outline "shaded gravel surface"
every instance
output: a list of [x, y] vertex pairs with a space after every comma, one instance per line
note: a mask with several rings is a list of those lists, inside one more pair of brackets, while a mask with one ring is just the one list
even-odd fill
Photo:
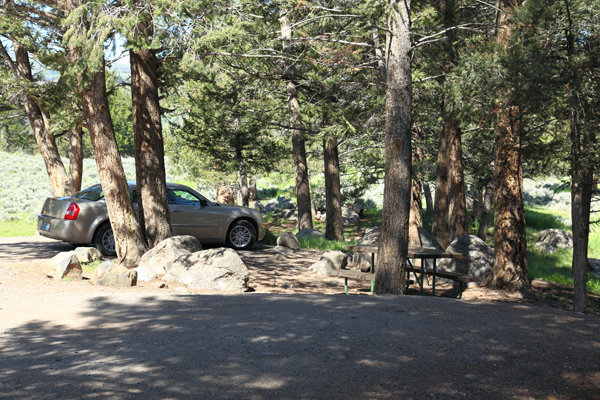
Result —
[[[296, 285], [340, 294], [340, 284], [309, 276], [290, 283], [283, 274], [268, 277], [267, 270], [277, 268], [268, 264], [260, 276], [256, 265], [251, 266], [251, 277], [262, 276], [263, 283], [254, 285], [256, 292], [241, 294], [189, 293], [183, 288], [158, 289], [155, 282], [142, 287], [118, 289], [93, 286], [87, 282], [54, 282], [40, 274], [40, 257], [19, 261], [8, 257], [4, 251], [30, 239], [0, 240], [0, 399], [8, 399], [364, 399], [600, 399], [600, 317], [526, 303], [409, 296], [387, 296], [286, 293]], [[302, 255], [311, 261], [319, 256], [309, 253]]]

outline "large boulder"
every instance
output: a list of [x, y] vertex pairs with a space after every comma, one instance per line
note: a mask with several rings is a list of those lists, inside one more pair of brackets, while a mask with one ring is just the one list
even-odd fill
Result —
[[[360, 221], [360, 215], [351, 208], [343, 205], [342, 210], [342, 222], [343, 226], [348, 226], [357, 225]], [[321, 222], [326, 223], [326, 213], [322, 213], [319, 218]]]
[[280, 195], [275, 199], [269, 200], [262, 211], [267, 212], [272, 212], [276, 210], [290, 210], [296, 208], [296, 204], [290, 199], [284, 196]]
[[598, 259], [592, 258], [588, 258], [588, 269], [589, 277], [592, 278], [596, 279], [600, 279], [600, 260]]
[[136, 285], [138, 276], [137, 271], [121, 266], [110, 261], [107, 261], [97, 266], [91, 279], [92, 284], [114, 287], [131, 287]]
[[187, 286], [191, 288], [225, 291], [246, 291], [248, 287], [249, 271], [239, 256], [234, 250], [227, 248], [216, 248], [183, 255], [176, 259], [171, 265], [165, 278], [166, 280]]
[[342, 218], [343, 226], [347, 226], [356, 225], [360, 222], [360, 215], [352, 209], [346, 206], [342, 207]]
[[539, 232], [539, 241], [546, 243], [556, 248], [573, 249], [573, 236], [569, 233], [562, 230], [556, 229], [547, 229]]
[[308, 228], [306, 228], [301, 230], [297, 233], [294, 235], [298, 238], [304, 237], [308, 237], [325, 238], [325, 235], [321, 231]]
[[71, 280], [82, 280], [82, 268], [79, 259], [73, 250], [69, 252], [61, 252], [48, 261], [44, 266], [44, 274], [56, 280], [68, 279]]
[[103, 257], [99, 250], [93, 247], [79, 247], [74, 250], [74, 254], [78, 257], [80, 263], [91, 263], [95, 261], [103, 260]]
[[546, 253], [551, 254], [556, 252], [557, 251], [556, 247], [544, 242], [539, 241], [534, 244], [534, 249], [535, 249], [543, 253]]
[[277, 246], [284, 246], [289, 248], [293, 250], [299, 250], [300, 248], [299, 243], [297, 237], [293, 234], [289, 232], [284, 232], [284, 233], [280, 235], [277, 239]]
[[178, 257], [202, 250], [202, 247], [198, 240], [191, 236], [183, 235], [181, 236], [175, 236], [165, 239], [152, 249], [145, 253], [138, 264], [138, 268], [143, 268], [147, 269], [156, 275], [166, 275], [170, 266]]
[[345, 268], [348, 263], [348, 255], [340, 251], [326, 250], [322, 255], [319, 261], [310, 266], [309, 269], [319, 274], [324, 275], [331, 271]]
[[[446, 250], [446, 251], [463, 254], [466, 257], [462, 259], [450, 259], [446, 258], [439, 260], [437, 265], [439, 270], [449, 271], [466, 274], [478, 277], [481, 279], [480, 283], [485, 281], [492, 272], [494, 261], [494, 250], [478, 237], [473, 235], [464, 235], [454, 240]], [[469, 283], [470, 286], [475, 286], [479, 283]]]

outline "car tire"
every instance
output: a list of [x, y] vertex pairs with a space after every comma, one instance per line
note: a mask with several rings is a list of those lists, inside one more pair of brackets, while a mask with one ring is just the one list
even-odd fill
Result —
[[227, 234], [226, 241], [227, 245], [232, 248], [236, 250], [244, 250], [249, 249], [253, 246], [255, 242], [257, 237], [256, 230], [253, 225], [248, 221], [244, 220], [240, 220], [233, 223], [229, 229]]
[[96, 232], [94, 240], [94, 246], [99, 250], [102, 255], [107, 256], [116, 256], [116, 245], [112, 228], [109, 223], [104, 223], [106, 224], [101, 225]]

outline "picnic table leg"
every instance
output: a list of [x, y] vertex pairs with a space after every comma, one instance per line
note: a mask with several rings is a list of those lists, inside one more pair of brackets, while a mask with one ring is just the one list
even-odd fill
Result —
[[[371, 262], [371, 273], [374, 273], [375, 271], [375, 253], [372, 253]], [[371, 293], [374, 293], [374, 281], [371, 281]]]
[[432, 295], [435, 296], [436, 274], [436, 268], [437, 268], [436, 264], [436, 260], [437, 259], [433, 258], [433, 272], [432, 289]]
[[344, 278], [345, 282], [344, 286], [345, 290], [345, 294], [348, 295], [348, 278], [346, 277]]
[[[421, 278], [424, 282], [424, 275], [425, 277], [424, 270], [424, 264], [425, 264], [422, 259], [420, 268], [421, 272]], [[423, 284], [421, 284], [420, 291], [420, 295], [422, 296], [424, 295]]]
[[417, 275], [416, 271], [415, 271], [411, 261], [409, 260], [411, 259], [407, 259], [408, 264], [413, 273], [414, 276], [416, 280], [419, 285], [420, 289], [420, 295], [423, 295], [423, 280], [422, 282], [423, 277], [422, 270], [421, 271], [421, 279], [418, 278]]

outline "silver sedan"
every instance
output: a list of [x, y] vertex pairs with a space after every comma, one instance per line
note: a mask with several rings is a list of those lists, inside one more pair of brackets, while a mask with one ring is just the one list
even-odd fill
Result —
[[[183, 185], [167, 183], [167, 191], [169, 212], [173, 235], [190, 235], [195, 237], [202, 243], [224, 243], [236, 250], [249, 249], [258, 241], [262, 240], [266, 232], [260, 212], [245, 207], [213, 203], [194, 190]], [[43, 236], [75, 244], [93, 244], [103, 255], [116, 255], [115, 242], [101, 185], [95, 185], [83, 190], [71, 197], [54, 197], [46, 199], [42, 211], [38, 216], [38, 233]], [[137, 209], [137, 192], [135, 183], [130, 182], [129, 186], [131, 198], [135, 209]]]

